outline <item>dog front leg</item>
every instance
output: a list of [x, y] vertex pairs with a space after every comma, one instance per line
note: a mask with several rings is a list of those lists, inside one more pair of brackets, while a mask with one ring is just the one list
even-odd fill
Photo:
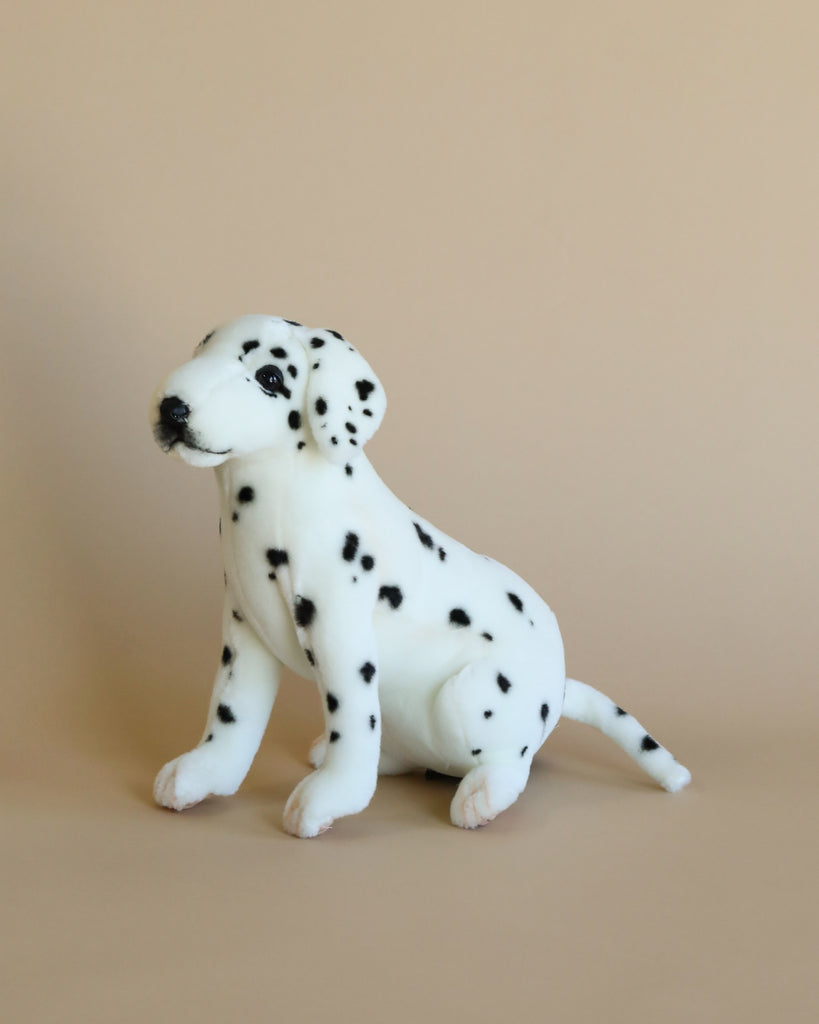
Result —
[[175, 810], [191, 807], [210, 795], [229, 795], [236, 792], [246, 775], [260, 744], [278, 689], [281, 666], [238, 612], [228, 593], [223, 614], [223, 647], [202, 739], [196, 747], [165, 765], [156, 778], [153, 792], [157, 803]]
[[287, 832], [302, 838], [312, 837], [329, 828], [335, 819], [362, 811], [369, 803], [375, 790], [380, 746], [381, 720], [377, 691], [378, 683], [376, 643], [370, 614], [350, 621], [343, 611], [350, 606], [336, 602], [336, 613], [318, 608], [309, 599], [296, 597], [295, 619], [301, 643], [312, 652], [324, 711], [326, 750], [320, 767], [304, 779], [291, 794], [284, 811], [284, 827]]

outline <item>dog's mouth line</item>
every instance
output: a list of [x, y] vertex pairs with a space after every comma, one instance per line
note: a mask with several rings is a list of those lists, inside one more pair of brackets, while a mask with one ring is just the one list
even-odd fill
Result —
[[223, 450], [214, 450], [203, 447], [179, 436], [170, 439], [164, 438], [160, 438], [160, 445], [167, 454], [169, 452], [179, 444], [192, 451], [208, 454], [217, 455], [224, 455], [231, 454], [234, 449], [230, 448]]

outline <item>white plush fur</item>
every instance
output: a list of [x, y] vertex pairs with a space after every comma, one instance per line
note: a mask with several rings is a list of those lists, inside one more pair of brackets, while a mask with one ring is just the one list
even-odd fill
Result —
[[634, 720], [596, 690], [565, 677], [563, 644], [554, 614], [536, 593], [508, 568], [457, 543], [401, 503], [377, 476], [361, 449], [380, 424], [386, 405], [383, 389], [363, 357], [336, 332], [310, 329], [272, 316], [247, 316], [216, 330], [158, 390], [151, 411], [158, 444], [192, 465], [217, 467], [226, 586], [223, 620], [223, 651], [203, 736], [198, 746], [167, 764], [157, 776], [154, 795], [160, 804], [181, 811], [211, 794], [235, 793], [248, 771], [272, 709], [282, 664], [318, 684], [324, 708], [326, 729], [309, 754], [315, 769], [296, 787], [285, 808], [284, 828], [296, 836], [315, 836], [340, 817], [362, 811], [372, 798], [378, 774], [427, 769], [462, 778], [451, 805], [452, 822], [467, 829], [485, 824], [516, 800], [526, 784], [533, 757], [562, 715], [594, 725], [612, 738], [667, 790], [684, 787], [691, 775]]

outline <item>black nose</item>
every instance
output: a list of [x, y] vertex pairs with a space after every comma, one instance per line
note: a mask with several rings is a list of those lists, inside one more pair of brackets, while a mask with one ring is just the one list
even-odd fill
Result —
[[160, 421], [165, 426], [174, 429], [184, 427], [190, 414], [190, 407], [177, 396], [168, 396], [162, 400], [159, 407]]

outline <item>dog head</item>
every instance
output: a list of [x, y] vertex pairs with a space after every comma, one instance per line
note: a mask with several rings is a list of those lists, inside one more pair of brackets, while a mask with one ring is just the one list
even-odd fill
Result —
[[314, 443], [326, 458], [340, 465], [352, 462], [378, 428], [387, 404], [382, 386], [363, 357], [337, 331], [309, 329], [292, 321], [266, 316], [245, 316], [213, 331], [197, 346], [193, 358], [173, 372], [156, 392], [150, 409], [154, 435], [159, 446], [195, 466], [216, 466], [231, 458], [291, 447], [298, 450]]

